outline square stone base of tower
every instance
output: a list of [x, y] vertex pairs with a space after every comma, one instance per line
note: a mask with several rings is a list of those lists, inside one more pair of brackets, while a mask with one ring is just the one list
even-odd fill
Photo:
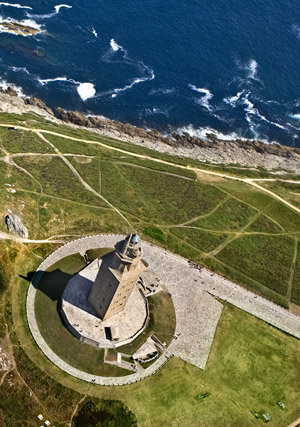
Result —
[[128, 299], [124, 310], [106, 320], [102, 321], [88, 300], [88, 296], [95, 280], [101, 261], [102, 260], [96, 260], [71, 278], [63, 294], [62, 299], [61, 314], [67, 328], [80, 340], [97, 347], [106, 348], [115, 348], [133, 341], [144, 329], [146, 326], [148, 315], [148, 307], [147, 300], [136, 285]]

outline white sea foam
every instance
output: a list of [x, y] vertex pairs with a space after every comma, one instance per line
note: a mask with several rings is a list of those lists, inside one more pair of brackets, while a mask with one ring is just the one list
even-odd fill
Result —
[[59, 14], [59, 12], [61, 8], [65, 8], [69, 9], [73, 7], [72, 6], [64, 4], [62, 4], [54, 6], [54, 8], [57, 14], [58, 12]]
[[59, 13], [61, 8], [65, 8], [69, 9], [73, 7], [72, 6], [64, 4], [62, 4], [54, 6], [55, 12], [54, 12], [47, 14], [31, 14], [27, 12], [26, 13], [27, 17], [37, 19], [48, 19], [53, 17]]
[[149, 95], [167, 95], [175, 92], [175, 88], [158, 88], [156, 89], [152, 89], [149, 93]]
[[240, 91], [242, 92], [238, 92], [236, 95], [229, 97], [224, 98], [223, 101], [227, 104], [232, 105], [230, 106], [235, 107], [237, 102], [239, 101], [241, 97], [244, 93], [244, 91]]
[[247, 68], [248, 74], [248, 78], [256, 80], [257, 78], [257, 72], [258, 64], [255, 59], [251, 59], [248, 64]]
[[[103, 96], [109, 95], [113, 98], [117, 97], [118, 93], [124, 92], [130, 89], [137, 84], [145, 82], [154, 79], [155, 77], [153, 70], [141, 61], [136, 61], [130, 58], [127, 51], [112, 38], [110, 41], [110, 47], [106, 53], [102, 56], [102, 60], [107, 63], [120, 63], [135, 67], [143, 75], [140, 77], [135, 77], [131, 79], [127, 85], [102, 92], [97, 95], [98, 97]], [[115, 58], [115, 53], [119, 51], [123, 53]]]
[[10, 67], [9, 67], [12, 71], [17, 72], [22, 72], [28, 75], [31, 73], [26, 69], [28, 68], [24, 67], [20, 67], [12, 66]]
[[290, 117], [296, 120], [300, 120], [300, 113], [298, 114], [291, 114]]
[[250, 116], [255, 116], [263, 121], [264, 121], [270, 124], [283, 130], [287, 130], [288, 129], [284, 126], [280, 124], [267, 119], [264, 115], [260, 113], [258, 109], [254, 107], [254, 104], [248, 99], [249, 95], [249, 92], [243, 99], [245, 107], [246, 106], [245, 110], [246, 114], [246, 120], [247, 120], [249, 124], [254, 124], [253, 123]]
[[[280, 145], [275, 141], [270, 141], [266, 139], [260, 137], [258, 133], [253, 128], [253, 139], [243, 137], [234, 132], [228, 134], [224, 134], [221, 132], [209, 127], [199, 128], [195, 129], [191, 123], [190, 125], [177, 129], [177, 133], [181, 134], [186, 133], [193, 137], [196, 137], [205, 140], [209, 140], [211, 135], [215, 137], [220, 140], [227, 141], [242, 140], [240, 141], [256, 140], [258, 139], [262, 142], [268, 145], [275, 144]], [[170, 136], [169, 134], [165, 136]]]
[[3, 90], [7, 90], [10, 87], [14, 89], [17, 93], [19, 97], [23, 97], [27, 96], [23, 93], [23, 91], [21, 87], [14, 84], [10, 83], [3, 79], [4, 80], [0, 80], [0, 86]]
[[110, 41], [110, 45], [111, 49], [115, 52], [119, 50], [119, 49], [123, 50], [122, 46], [118, 45], [115, 41], [113, 37]]
[[189, 84], [189, 86], [192, 90], [197, 92], [203, 95], [203, 97], [202, 98], [197, 100], [197, 102], [208, 110], [211, 111], [212, 109], [212, 107], [209, 102], [212, 99], [213, 95], [208, 89], [204, 88], [199, 88], [192, 84]]
[[145, 116], [159, 115], [163, 115], [167, 117], [169, 117], [169, 112], [173, 107], [172, 105], [170, 108], [164, 109], [158, 107], [146, 108], [140, 113], [140, 117]]
[[236, 61], [237, 65], [240, 69], [245, 71], [247, 79], [251, 79], [260, 82], [260, 80], [257, 75], [258, 68], [259, 66], [256, 60], [252, 58], [248, 62], [244, 63], [238, 60]]
[[0, 2], [0, 6], [4, 6], [18, 8], [28, 9], [32, 10], [32, 7], [28, 6], [26, 6], [14, 3], [2, 2]]
[[64, 82], [73, 84], [77, 86], [77, 91], [82, 100], [85, 101], [90, 98], [94, 97], [96, 92], [95, 88], [93, 84], [89, 82], [81, 82], [62, 76], [64, 77], [59, 77], [46, 79], [42, 79], [38, 78], [38, 82], [43, 86], [49, 84], [49, 83], [60, 82]]
[[200, 138], [205, 140], [209, 139], [209, 135], [213, 135], [219, 139], [221, 140], [228, 141], [237, 139], [246, 140], [246, 138], [242, 138], [237, 134], [236, 133], [224, 134], [214, 129], [209, 127], [198, 128], [196, 129], [191, 123], [190, 125], [177, 129], [177, 132], [181, 134], [186, 133], [193, 137], [195, 137]]
[[105, 92], [105, 94], [111, 94], [111, 97], [114, 98], [121, 92], [124, 92], [132, 88], [134, 85], [145, 82], [149, 80], [151, 80], [155, 78], [155, 76], [152, 70], [151, 69], [151, 74], [149, 77], [145, 77], [135, 78], [132, 80], [130, 84], [124, 86], [124, 87], [112, 89], [112, 90]]
[[97, 39], [98, 35], [98, 34], [94, 27], [92, 27], [92, 32], [93, 34]]
[[[25, 19], [20, 21], [13, 19], [9, 17], [7, 18], [3, 18], [1, 15], [0, 17], [0, 24], [3, 23], [12, 23], [19, 24], [21, 25], [30, 27], [34, 29], [41, 30], [41, 25], [38, 24], [34, 21], [30, 19]], [[19, 35], [13, 31], [15, 30], [4, 29], [0, 28], [0, 32], [9, 33], [15, 35]], [[34, 34], [27, 33], [29, 34], [23, 34], [21, 35], [25, 37], [29, 36], [31, 36]]]
[[78, 87], [77, 86], [77, 91], [82, 100], [84, 101], [95, 96], [96, 90], [93, 84], [88, 82], [84, 82], [86, 83], [80, 83]]
[[38, 79], [39, 82], [42, 86], [47, 84], [50, 83], [58, 81], [70, 81], [65, 77], [55, 77], [57, 78], [43, 79]]

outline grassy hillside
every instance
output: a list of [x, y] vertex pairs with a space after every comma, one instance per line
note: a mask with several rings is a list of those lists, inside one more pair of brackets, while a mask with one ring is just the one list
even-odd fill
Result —
[[[0, 114], [0, 121], [40, 128], [65, 134], [60, 136], [0, 128], [0, 199], [3, 217], [9, 208], [22, 217], [32, 239], [59, 238], [66, 241], [82, 235], [110, 232], [124, 234], [134, 229], [145, 239], [201, 264], [287, 307], [292, 303], [300, 305], [300, 215], [297, 211], [300, 184], [280, 181], [259, 181], [260, 185], [274, 194], [267, 193], [244, 181], [244, 177], [297, 180], [290, 175], [275, 174], [262, 170], [237, 169], [223, 165], [217, 166], [151, 151], [143, 147], [102, 137], [94, 133], [52, 124], [34, 115], [23, 116]], [[101, 399], [121, 400], [136, 416], [138, 425], [168, 425], [201, 426], [220, 425], [221, 419], [224, 426], [261, 424], [250, 411], [268, 411], [272, 417], [271, 425], [281, 427], [296, 419], [299, 413], [299, 341], [229, 305], [224, 308], [206, 370], [202, 371], [176, 358], [170, 361], [154, 376], [140, 383], [120, 388], [105, 388], [83, 383], [65, 374], [49, 362], [37, 348], [28, 330], [25, 313], [25, 300], [29, 279], [44, 257], [56, 248], [56, 244], [18, 244], [5, 241], [0, 243], [0, 345], [15, 363], [8, 375], [0, 371], [0, 425], [38, 425], [37, 414], [42, 413], [57, 426], [69, 423], [77, 408], [83, 406], [88, 395], [100, 399], [99, 407], [105, 406]], [[48, 313], [47, 301], [41, 297], [42, 306], [39, 314], [47, 329], [47, 316], [54, 319], [56, 302]], [[288, 407], [283, 411], [275, 403], [281, 399]], [[206, 393], [210, 395], [201, 401], [196, 397]], [[92, 349], [90, 359], [97, 363]], [[3, 221], [0, 231], [7, 232]], [[83, 139], [78, 142], [64, 136]], [[73, 273], [71, 262], [67, 273]], [[283, 203], [276, 195], [287, 201]]]

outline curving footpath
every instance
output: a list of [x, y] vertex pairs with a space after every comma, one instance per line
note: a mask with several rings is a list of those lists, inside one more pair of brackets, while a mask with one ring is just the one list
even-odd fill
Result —
[[207, 361], [223, 306], [214, 297], [220, 298], [286, 332], [300, 339], [300, 317], [265, 299], [204, 268], [200, 271], [191, 267], [186, 259], [143, 241], [144, 258], [165, 284], [172, 297], [175, 308], [176, 318], [176, 329], [174, 337], [166, 352], [148, 368], [128, 376], [118, 377], [104, 377], [91, 375], [74, 368], [56, 355], [47, 344], [39, 332], [34, 310], [34, 304], [37, 287], [43, 272], [62, 258], [78, 252], [83, 255], [87, 249], [93, 249], [101, 247], [112, 247], [125, 236], [118, 235], [95, 235], [74, 240], [64, 245], [55, 251], [42, 262], [29, 287], [26, 306], [28, 323], [32, 334], [39, 347], [48, 358], [57, 366], [71, 375], [85, 381], [102, 385], [123, 385], [133, 383], [148, 377], [156, 372], [174, 355], [204, 370]]

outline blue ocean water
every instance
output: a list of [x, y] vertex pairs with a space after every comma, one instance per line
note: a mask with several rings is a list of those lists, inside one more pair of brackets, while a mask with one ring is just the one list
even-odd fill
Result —
[[234, 137], [257, 138], [293, 146], [300, 146], [300, 0], [111, 0], [73, 0], [64, 5], [43, 0], [9, 0], [0, 3], [0, 20], [27, 20], [45, 31], [34, 36], [24, 37], [0, 32], [0, 83], [10, 82], [21, 88], [24, 94], [39, 97], [52, 107], [60, 106], [66, 109], [78, 110], [88, 114], [103, 115], [109, 118], [166, 131], [169, 125], [202, 136], [212, 131], [225, 138]]

